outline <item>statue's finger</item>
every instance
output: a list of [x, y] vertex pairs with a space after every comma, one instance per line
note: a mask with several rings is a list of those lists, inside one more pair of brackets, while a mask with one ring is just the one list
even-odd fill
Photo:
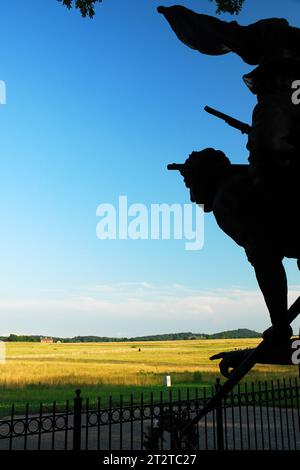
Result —
[[220, 352], [220, 353], [214, 355], [209, 358], [210, 360], [223, 359], [225, 354], [224, 352]]

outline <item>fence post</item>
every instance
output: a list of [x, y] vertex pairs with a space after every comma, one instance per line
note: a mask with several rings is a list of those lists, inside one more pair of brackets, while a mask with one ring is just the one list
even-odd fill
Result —
[[[224, 450], [224, 444], [223, 423], [223, 415], [222, 400], [217, 404], [216, 409], [216, 416], [217, 436], [217, 449], [220, 450]], [[216, 380], [215, 389], [216, 393], [221, 388], [220, 379], [218, 378]]]
[[81, 448], [81, 430], [82, 408], [82, 397], [80, 396], [81, 392], [78, 388], [75, 392], [77, 394], [76, 395], [74, 399], [74, 412], [73, 433], [73, 450], [78, 452]]

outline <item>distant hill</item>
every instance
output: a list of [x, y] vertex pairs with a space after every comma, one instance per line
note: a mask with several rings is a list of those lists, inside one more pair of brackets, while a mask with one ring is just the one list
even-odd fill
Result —
[[258, 338], [262, 337], [262, 334], [252, 330], [246, 329], [238, 329], [236, 330], [230, 330], [222, 332], [209, 335], [208, 334], [209, 339], [232, 339], [251, 338]]
[[[143, 336], [127, 338], [127, 337], [120, 338], [92, 336], [78, 336], [70, 338], [52, 337], [55, 342], [59, 341], [65, 343], [74, 343], [97, 342], [131, 342], [154, 341], [165, 341], [184, 340], [207, 339], [232, 339], [255, 338], [261, 338], [261, 333], [247, 329], [239, 329], [226, 331], [213, 334], [197, 333], [187, 332], [156, 335]], [[0, 337], [0, 341], [17, 342], [40, 342], [40, 339], [46, 337], [43, 335], [19, 335], [11, 334], [7, 337]]]

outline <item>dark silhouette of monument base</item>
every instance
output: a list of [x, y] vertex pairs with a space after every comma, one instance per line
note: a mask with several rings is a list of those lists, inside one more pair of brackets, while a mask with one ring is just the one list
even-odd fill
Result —
[[[267, 340], [263, 340], [257, 347], [257, 348], [251, 351], [243, 361], [230, 375], [227, 381], [223, 384], [212, 398], [208, 402], [204, 407], [190, 422], [183, 430], [183, 434], [185, 434], [207, 414], [215, 408], [231, 391], [241, 380], [255, 365], [256, 363], [261, 361], [261, 357], [270, 350], [270, 344]], [[289, 323], [292, 323], [300, 313], [300, 297], [297, 299], [288, 310], [288, 317]]]

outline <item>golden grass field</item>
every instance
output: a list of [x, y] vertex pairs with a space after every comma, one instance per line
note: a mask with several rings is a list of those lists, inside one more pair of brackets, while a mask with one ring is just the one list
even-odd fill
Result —
[[[216, 352], [244, 348], [254, 347], [259, 341], [255, 339], [235, 340], [206, 340], [124, 343], [80, 343], [74, 344], [6, 343], [6, 363], [0, 366], [0, 385], [6, 387], [23, 387], [30, 384], [40, 385], [64, 385], [68, 384], [77, 385], [87, 384], [94, 385], [98, 384], [115, 385], [156, 385], [161, 384], [161, 378], [166, 374], [171, 375], [176, 382], [194, 382], [194, 376], [200, 374], [206, 383], [212, 374], [214, 378], [218, 373], [218, 361], [210, 361], [209, 357]], [[294, 367], [257, 365], [253, 371], [252, 376], [264, 380], [272, 376], [297, 375], [299, 370]]]
[[[209, 360], [209, 356], [221, 351], [253, 347], [258, 343], [257, 339], [234, 340], [201, 340], [125, 343], [87, 343], [65, 344], [17, 343], [6, 343], [6, 363], [0, 366], [0, 407], [13, 402], [22, 403], [26, 401], [49, 400], [59, 399], [64, 400], [73, 396], [75, 387], [79, 387], [89, 396], [137, 392], [147, 390], [155, 390], [162, 387], [164, 374], [171, 375], [173, 386], [201, 386], [205, 384], [213, 384], [219, 374], [218, 363]], [[298, 367], [274, 366], [257, 365], [246, 379], [252, 381], [294, 377], [298, 376]]]

